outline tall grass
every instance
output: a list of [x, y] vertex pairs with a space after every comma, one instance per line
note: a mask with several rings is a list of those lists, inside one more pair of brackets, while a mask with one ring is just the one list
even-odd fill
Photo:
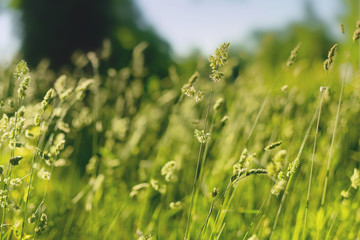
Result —
[[[355, 44], [338, 43], [339, 51], [332, 47], [326, 59], [308, 59], [302, 55], [308, 45], [304, 41], [292, 50], [289, 58], [274, 70], [255, 57], [242, 67], [238, 56], [228, 43], [222, 44], [208, 60], [200, 58], [189, 66], [185, 64], [170, 68], [168, 77], [162, 79], [151, 73], [147, 73], [144, 52], [148, 44], [142, 43], [135, 48], [131, 64], [120, 69], [103, 69], [105, 58], [98, 52], [74, 55], [74, 69], [59, 77], [43, 61], [38, 68], [29, 70], [24, 61], [1, 71], [0, 93], [2, 117], [0, 121], [1, 145], [0, 157], [1, 163], [0, 201], [2, 221], [1, 239], [297, 239], [355, 239], [360, 236], [359, 188], [359, 135], [360, 91]], [[352, 41], [358, 41], [360, 31], [356, 28]]]

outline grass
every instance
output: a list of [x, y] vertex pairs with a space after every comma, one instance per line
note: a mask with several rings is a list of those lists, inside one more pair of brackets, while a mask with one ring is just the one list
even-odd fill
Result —
[[94, 52], [80, 57], [84, 62], [65, 74], [45, 80], [45, 76], [56, 76], [49, 68], [28, 69], [25, 62], [0, 70], [1, 81], [2, 117], [0, 124], [1, 139], [0, 154], [1, 167], [0, 200], [2, 221], [1, 239], [301, 239], [360, 239], [359, 174], [360, 144], [359, 139], [360, 87], [358, 61], [358, 44], [339, 43], [339, 48], [324, 59], [303, 59], [300, 51], [308, 51], [304, 42], [293, 49], [278, 49], [291, 55], [273, 70], [256, 58], [248, 61], [245, 68], [239, 68], [239, 57], [231, 51], [230, 44], [222, 44], [209, 59], [209, 64], [202, 58], [198, 60], [195, 75], [183, 65], [171, 68], [165, 80], [147, 73], [143, 55], [145, 44], [135, 48], [131, 64], [121, 69], [102, 69], [103, 59]]

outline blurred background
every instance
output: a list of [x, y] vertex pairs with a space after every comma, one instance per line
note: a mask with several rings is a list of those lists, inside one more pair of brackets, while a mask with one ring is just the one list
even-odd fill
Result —
[[[71, 55], [77, 50], [86, 52], [100, 49], [103, 45], [105, 40], [111, 43], [112, 49], [109, 63], [114, 67], [120, 67], [125, 65], [129, 62], [132, 49], [143, 40], [149, 44], [147, 51], [147, 57], [152, 59], [150, 68], [158, 73], [165, 72], [172, 59], [177, 61], [195, 53], [208, 55], [220, 42], [228, 41], [239, 48], [245, 49], [253, 53], [261, 41], [279, 41], [286, 42], [305, 32], [313, 35], [314, 41], [324, 41], [339, 38], [340, 33], [338, 28], [340, 20], [349, 12], [351, 1], [333, 0], [296, 0], [292, 1], [280, 0], [273, 1], [259, 0], [252, 1], [246, 0], [237, 1], [233, 0], [220, 1], [190, 0], [176, 0], [172, 1], [160, 0], [153, 1], [143, 0], [92, 0], [88, 1], [82, 0], [75, 1], [67, 0], [57, 2], [42, 0], [27, 1], [17, 0], [2, 0], [0, 4], [0, 64], [7, 64], [19, 53], [34, 67], [42, 58], [48, 58], [53, 68], [57, 69], [69, 63], [71, 59]], [[272, 32], [274, 40], [268, 39]], [[162, 62], [161, 66], [156, 62]]]

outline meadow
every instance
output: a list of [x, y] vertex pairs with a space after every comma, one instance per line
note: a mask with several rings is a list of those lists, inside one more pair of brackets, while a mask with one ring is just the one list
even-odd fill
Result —
[[281, 62], [275, 66], [255, 58], [243, 64], [243, 57], [233, 51], [229, 42], [214, 47], [214, 53], [208, 58], [201, 57], [178, 66], [170, 67], [168, 77], [162, 78], [148, 71], [143, 53], [148, 46], [145, 42], [134, 47], [131, 61], [125, 68], [104, 68], [102, 64], [108, 56], [107, 47], [97, 52], [73, 54], [73, 67], [59, 74], [49, 69], [49, 61], [43, 60], [35, 69], [29, 69], [25, 61], [21, 60], [0, 71], [1, 120], [0, 173], [1, 239], [253, 239], [360, 239], [360, 172], [360, 63], [359, 48], [360, 24], [353, 23], [343, 35], [343, 41], [327, 47], [327, 55], [320, 59], [310, 59], [300, 53], [309, 42], [294, 43], [291, 49], [281, 49]]

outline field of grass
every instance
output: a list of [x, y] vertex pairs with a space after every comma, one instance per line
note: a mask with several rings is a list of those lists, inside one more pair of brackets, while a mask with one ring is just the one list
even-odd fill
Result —
[[322, 59], [307, 59], [301, 53], [307, 42], [294, 44], [293, 49], [281, 49], [288, 57], [274, 67], [255, 58], [246, 62], [226, 43], [218, 47], [208, 59], [201, 58], [169, 69], [168, 77], [161, 79], [147, 70], [143, 54], [146, 45], [140, 44], [133, 50], [133, 58], [127, 67], [119, 69], [104, 69], [102, 52], [73, 55], [74, 67], [60, 76], [48, 68], [48, 62], [44, 60], [34, 69], [28, 69], [24, 60], [0, 71], [1, 120], [0, 171], [1, 239], [253, 239], [360, 239], [360, 172], [360, 83], [359, 28], [344, 33], [344, 42], [329, 46], [329, 54]]

